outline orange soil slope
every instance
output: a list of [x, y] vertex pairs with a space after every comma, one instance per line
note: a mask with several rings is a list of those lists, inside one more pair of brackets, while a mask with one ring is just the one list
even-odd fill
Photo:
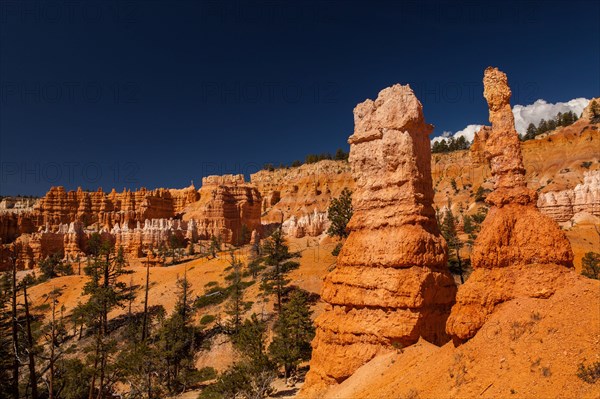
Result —
[[352, 377], [327, 393], [326, 398], [421, 398], [600, 398], [600, 384], [588, 384], [579, 379], [576, 374], [580, 363], [589, 365], [600, 360], [600, 282], [579, 277], [571, 271], [570, 282], [548, 299], [520, 298], [503, 304], [478, 333], [468, 342], [456, 348], [451, 342], [440, 348], [423, 341], [400, 352], [393, 352], [377, 357], [357, 371]]

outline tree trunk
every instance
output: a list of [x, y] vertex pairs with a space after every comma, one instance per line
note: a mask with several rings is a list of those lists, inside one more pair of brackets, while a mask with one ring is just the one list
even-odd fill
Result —
[[144, 312], [143, 318], [142, 335], [142, 342], [146, 342], [145, 341], [147, 334], [147, 328], [148, 306], [149, 284], [149, 267], [150, 263], [148, 258], [147, 256], [146, 265], [146, 280], [145, 289]]
[[280, 267], [279, 263], [277, 263], [276, 266], [276, 274], [277, 294], [278, 308], [278, 312], [281, 312], [282, 304], [282, 279]]
[[109, 269], [110, 265], [110, 257], [109, 259], [110, 254], [108, 252], [106, 255], [106, 261], [104, 267], [104, 278], [103, 285], [104, 289], [102, 301], [103, 303], [103, 323], [104, 335], [108, 334], [108, 305], [107, 300], [108, 302], [107, 294], [109, 285], [110, 273]]
[[51, 337], [50, 351], [49, 370], [50, 373], [49, 378], [49, 399], [54, 399], [54, 367], [55, 361], [54, 354], [55, 356], [54, 349], [54, 344], [56, 339], [55, 322], [55, 316], [56, 298], [52, 297], [52, 314]]
[[16, 260], [12, 254], [11, 255], [13, 265], [12, 282], [12, 342], [14, 354], [12, 376], [13, 378], [11, 390], [13, 399], [19, 399], [19, 368], [18, 347], [18, 343], [17, 300], [17, 295], [16, 272], [17, 271]]
[[102, 359], [100, 363], [100, 375], [99, 390], [97, 398], [99, 399], [103, 399], [104, 397], [104, 382], [105, 378], [106, 358], [106, 354], [104, 350], [102, 352]]
[[31, 330], [29, 307], [26, 284], [23, 284], [24, 303], [26, 320], [26, 325], [28, 345], [29, 371], [30, 375], [31, 391], [32, 399], [38, 399], [37, 380], [37, 376], [35, 366], [34, 346], [33, 337]]
[[455, 249], [458, 262], [458, 266], [460, 273], [461, 284], [464, 284], [464, 279], [462, 265], [458, 247], [455, 248]]
[[97, 331], [96, 343], [96, 347], [94, 357], [94, 365], [93, 370], [92, 377], [89, 390], [88, 399], [93, 399], [93, 392], [96, 380], [96, 376], [98, 364], [98, 358], [100, 350], [101, 330]]

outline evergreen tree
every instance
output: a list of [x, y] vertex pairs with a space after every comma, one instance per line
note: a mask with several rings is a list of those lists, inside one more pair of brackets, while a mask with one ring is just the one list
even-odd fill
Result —
[[29, 306], [29, 300], [27, 292], [27, 286], [32, 282], [32, 278], [22, 280], [21, 285], [23, 289], [23, 296], [25, 317], [26, 346], [25, 351], [28, 357], [29, 385], [31, 389], [31, 399], [38, 399], [38, 382], [36, 366], [36, 360], [38, 348], [32, 332], [32, 318]]
[[594, 279], [600, 280], [600, 254], [595, 252], [587, 252], [582, 259], [582, 269], [581, 274], [586, 277]]
[[221, 398], [227, 399], [246, 398], [262, 398], [266, 396], [272, 391], [271, 384], [276, 377], [275, 366], [269, 358], [265, 350], [265, 336], [266, 328], [265, 323], [259, 321], [255, 313], [249, 320], [245, 320], [238, 331], [232, 338], [232, 342], [240, 360], [227, 370], [218, 378], [217, 383], [205, 389], [198, 399]]
[[449, 151], [449, 147], [447, 142], [445, 138], [435, 142], [434, 143], [432, 147], [432, 153], [444, 153]]
[[177, 234], [170, 233], [168, 240], [169, 249], [173, 264], [177, 263], [179, 259], [179, 249], [184, 247], [184, 243], [180, 236], [176, 235]]
[[14, 245], [9, 248], [9, 258], [12, 266], [11, 285], [11, 315], [12, 357], [13, 361], [12, 366], [12, 382], [10, 392], [13, 399], [19, 399], [19, 385], [20, 363], [20, 355], [19, 351], [20, 347], [19, 342], [19, 316], [17, 310], [17, 293], [18, 289], [17, 278], [17, 270], [18, 248]]
[[265, 241], [261, 250], [262, 255], [261, 263], [269, 268], [263, 278], [261, 285], [262, 291], [266, 294], [275, 293], [277, 298], [277, 309], [281, 310], [282, 301], [284, 294], [285, 287], [289, 282], [286, 278], [286, 274], [293, 269], [297, 268], [299, 264], [291, 259], [299, 258], [301, 254], [290, 252], [280, 227]]
[[527, 129], [526, 133], [524, 137], [524, 140], [529, 140], [534, 139], [537, 134], [537, 130], [536, 126], [532, 123], [530, 123]]
[[191, 320], [193, 316], [191, 298], [191, 285], [187, 277], [187, 273], [184, 273], [184, 277], [177, 282], [178, 289], [177, 302], [173, 314], [164, 321], [157, 334], [157, 349], [162, 361], [161, 372], [161, 380], [171, 394], [182, 391], [190, 382], [189, 377], [195, 369], [194, 362], [196, 351], [196, 336], [199, 332], [196, 327], [191, 325]]
[[338, 148], [335, 155], [335, 160], [348, 160], [349, 154], [342, 149], [340, 148]]
[[46, 379], [49, 399], [60, 397], [61, 390], [59, 381], [57, 384], [57, 379], [59, 379], [61, 371], [61, 363], [63, 356], [69, 349], [64, 347], [68, 337], [66, 329], [61, 316], [57, 321], [57, 311], [56, 306], [58, 303], [58, 298], [61, 294], [61, 289], [53, 289], [48, 296], [51, 301], [51, 317], [50, 322], [45, 325], [42, 330], [45, 350], [42, 358], [47, 361], [47, 374]]
[[155, 399], [164, 398], [166, 393], [162, 386], [156, 378], [160, 373], [161, 354], [152, 346], [145, 342], [129, 342], [120, 352], [116, 362], [121, 375], [121, 382], [129, 388], [129, 397], [134, 398]]
[[541, 120], [538, 125], [537, 132], [538, 135], [548, 131], [548, 125], [545, 119], [541, 119]]
[[210, 244], [209, 251], [212, 256], [212, 258], [216, 258], [218, 253], [221, 249], [221, 243], [220, 239], [216, 236], [212, 235], [214, 236], [211, 236], [211, 240]]
[[284, 305], [274, 328], [275, 336], [269, 348], [269, 352], [276, 363], [284, 367], [286, 380], [301, 361], [309, 360], [311, 355], [311, 342], [314, 336], [315, 330], [311, 318], [312, 312], [309, 305], [307, 295], [303, 292], [299, 290], [294, 290], [290, 295], [289, 301]]
[[146, 257], [146, 272], [144, 296], [144, 301], [143, 318], [142, 327], [141, 342], [145, 342], [148, 332], [148, 307], [150, 280], [150, 265], [149, 256], [152, 250], [148, 250]]
[[94, 343], [86, 349], [88, 356], [87, 360], [92, 370], [88, 398], [93, 399], [97, 390], [97, 396], [101, 398], [110, 394], [114, 381], [110, 378], [115, 377], [109, 372], [114, 369], [112, 356], [116, 353], [116, 341], [109, 336], [108, 314], [114, 307], [123, 307], [133, 293], [129, 291], [127, 285], [123, 282], [119, 281], [119, 277], [128, 273], [123, 267], [122, 259], [114, 255], [114, 247], [109, 239], [95, 242], [91, 250], [94, 255], [92, 261], [85, 270], [90, 279], [85, 285], [83, 293], [90, 296], [85, 307], [87, 313], [87, 323], [95, 333]]
[[55, 253], [51, 256], [47, 257], [39, 262], [39, 267], [42, 274], [42, 279], [46, 280], [58, 277], [58, 271], [59, 267], [62, 263], [62, 253]]
[[232, 271], [227, 277], [230, 282], [229, 292], [230, 291], [228, 302], [226, 308], [226, 313], [231, 317], [230, 328], [235, 332], [239, 329], [246, 306], [245, 302], [243, 301], [245, 285], [242, 280], [242, 264], [235, 256], [234, 252], [231, 250], [230, 257], [230, 267]]
[[591, 103], [590, 108], [592, 120], [595, 124], [600, 117], [600, 103], [594, 99]]
[[92, 377], [92, 370], [81, 360], [77, 358], [67, 358], [57, 361], [53, 385], [54, 397], [62, 399], [82, 399], [87, 398], [90, 390], [89, 382]]
[[443, 235], [450, 249], [455, 251], [455, 255], [457, 263], [455, 265], [451, 263], [450, 266], [450, 271], [454, 274], [459, 274], [462, 283], [464, 283], [464, 272], [462, 261], [460, 257], [460, 250], [463, 245], [462, 241], [458, 237], [455, 218], [451, 211], [451, 204], [449, 203], [440, 227]]
[[331, 200], [328, 210], [328, 218], [331, 224], [326, 233], [331, 237], [336, 236], [340, 239], [344, 239], [348, 236], [347, 225], [353, 214], [352, 197], [352, 193], [349, 189], [344, 188], [339, 197]]
[[11, 272], [5, 272], [0, 277], [0, 391], [3, 397], [8, 397], [12, 385], [11, 376], [12, 365], [11, 326], [12, 319], [11, 314], [8, 310], [11, 300]]

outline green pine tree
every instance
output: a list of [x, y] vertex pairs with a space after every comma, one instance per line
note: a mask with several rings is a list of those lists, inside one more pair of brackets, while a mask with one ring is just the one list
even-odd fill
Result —
[[530, 123], [527, 129], [526, 133], [524, 137], [524, 140], [529, 140], [534, 139], [537, 134], [537, 130], [536, 126], [532, 123]]
[[279, 227], [269, 238], [265, 240], [261, 250], [262, 256], [259, 261], [268, 268], [262, 279], [261, 286], [261, 290], [267, 295], [274, 293], [277, 299], [277, 310], [281, 309], [286, 287], [289, 281], [286, 277], [288, 272], [298, 267], [299, 263], [292, 260], [301, 257], [299, 253], [290, 252], [285, 240], [282, 230]]
[[454, 251], [454, 255], [456, 263], [451, 262], [450, 258], [450, 271], [454, 274], [460, 275], [461, 283], [464, 283], [464, 274], [465, 272], [460, 254], [460, 250], [463, 245], [462, 241], [458, 237], [455, 218], [451, 211], [451, 204], [449, 203], [440, 227], [442, 233], [448, 245], [450, 251]]
[[312, 313], [306, 293], [299, 290], [294, 290], [290, 295], [289, 300], [283, 307], [274, 328], [275, 337], [269, 347], [269, 351], [272, 357], [277, 364], [284, 367], [286, 380], [296, 368], [300, 362], [309, 360], [311, 356], [311, 342], [314, 336], [315, 330], [311, 318]]
[[328, 210], [328, 218], [331, 224], [326, 233], [331, 237], [335, 236], [342, 240], [347, 237], [349, 233], [347, 229], [347, 225], [353, 214], [352, 198], [351, 200], [352, 192], [345, 187], [338, 198], [333, 198], [330, 203]]
[[242, 280], [242, 263], [235, 256], [234, 252], [231, 250], [230, 257], [230, 267], [232, 271], [226, 278], [230, 281], [228, 302], [226, 306], [226, 312], [231, 318], [230, 327], [233, 332], [238, 331], [241, 324], [243, 315], [246, 309], [246, 304], [244, 301], [244, 290], [245, 286]]
[[90, 278], [84, 287], [83, 293], [89, 296], [88, 302], [84, 306], [86, 313], [86, 323], [94, 333], [94, 341], [84, 350], [88, 353], [87, 364], [92, 369], [89, 387], [89, 398], [95, 396], [97, 391], [98, 396], [110, 395], [115, 381], [114, 368], [114, 359], [117, 349], [117, 341], [110, 336], [108, 317], [109, 312], [116, 307], [124, 307], [133, 294], [127, 285], [118, 279], [123, 275], [131, 272], [124, 269], [123, 260], [115, 253], [113, 243], [108, 239], [103, 239], [98, 235], [101, 241], [94, 239], [92, 248], [88, 242], [88, 249], [93, 257], [89, 265], [85, 268], [85, 272]]
[[157, 348], [161, 361], [161, 380], [171, 395], [180, 392], [192, 382], [191, 378], [196, 370], [194, 363], [195, 356], [198, 349], [196, 338], [199, 334], [199, 329], [191, 324], [193, 313], [191, 297], [191, 286], [185, 272], [184, 277], [177, 280], [177, 300], [174, 312], [163, 323], [157, 334]]
[[594, 279], [600, 280], [600, 254], [595, 252], [587, 252], [582, 259], [582, 269], [581, 274], [586, 277]]

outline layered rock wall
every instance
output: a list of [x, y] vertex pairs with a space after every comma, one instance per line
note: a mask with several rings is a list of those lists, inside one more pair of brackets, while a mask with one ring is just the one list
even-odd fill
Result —
[[583, 182], [577, 185], [573, 189], [569, 189], [558, 191], [552, 191], [540, 194], [537, 205], [541, 212], [549, 216], [557, 222], [566, 222], [572, 219], [574, 215], [580, 212], [585, 212], [595, 216], [600, 217], [600, 170], [584, 172]]
[[[324, 233], [329, 226], [327, 218], [322, 216], [326, 214], [330, 200], [339, 196], [344, 188], [354, 189], [354, 182], [351, 176], [349, 162], [343, 161], [324, 160], [313, 164], [305, 164], [298, 167], [278, 169], [271, 171], [260, 171], [251, 175], [251, 181], [257, 188], [262, 195], [263, 224], [284, 223], [284, 231], [292, 236], [299, 237], [306, 235], [314, 236]], [[315, 214], [322, 215], [315, 218]]]
[[355, 184], [353, 199], [354, 214], [348, 225], [350, 234], [339, 255], [336, 269], [326, 276], [321, 297], [328, 305], [327, 310], [316, 319], [317, 331], [313, 344], [313, 352], [304, 392], [310, 395], [327, 385], [341, 382], [376, 355], [397, 345], [410, 345], [422, 337], [437, 344], [447, 341], [445, 322], [454, 301], [456, 286], [446, 267], [447, 253], [446, 243], [440, 234], [434, 215], [431, 179], [429, 134], [433, 128], [423, 120], [422, 108], [409, 86], [396, 85], [380, 92], [376, 101], [367, 100], [354, 109], [355, 133], [348, 139], [351, 146], [349, 159]]
[[250, 241], [252, 230], [261, 230], [261, 207], [262, 201], [261, 194], [255, 186], [245, 182], [243, 175], [224, 175], [204, 177], [200, 191], [200, 200], [192, 204], [185, 209], [184, 220], [195, 219], [197, 223], [198, 237], [202, 239], [209, 239], [214, 236], [219, 238], [224, 242], [236, 244], [246, 243]]
[[0, 211], [0, 237], [5, 244], [18, 239], [24, 266], [31, 267], [39, 260], [55, 253], [62, 253], [67, 258], [73, 258], [85, 251], [85, 243], [92, 232], [99, 231], [110, 237], [117, 246], [122, 246], [129, 257], [135, 258], [143, 256], [145, 249], [162, 245], [168, 246], [171, 234], [187, 240], [209, 239], [214, 236], [221, 238], [222, 242], [235, 244], [249, 242], [253, 230], [261, 232], [261, 195], [255, 187], [245, 182], [242, 175], [210, 176], [204, 179], [202, 189], [198, 191], [192, 186], [182, 189], [165, 189], [129, 191], [104, 193], [100, 188], [97, 192], [65, 191], [63, 187], [53, 187], [34, 207], [19, 211], [12, 209]]
[[134, 227], [137, 222], [142, 222], [148, 219], [173, 218], [180, 214], [187, 205], [198, 200], [199, 195], [193, 186], [182, 190], [172, 190], [164, 189], [148, 190], [144, 188], [136, 191], [126, 190], [118, 194], [114, 189], [109, 193], [105, 193], [100, 189], [95, 192], [87, 192], [80, 189], [76, 191], [67, 191], [62, 187], [52, 187], [36, 206], [36, 217], [35, 224], [39, 226], [47, 226], [54, 228], [61, 224], [77, 221], [81, 222], [85, 226], [96, 224], [100, 227], [111, 228], [116, 224], [122, 225], [126, 224], [130, 227]]

